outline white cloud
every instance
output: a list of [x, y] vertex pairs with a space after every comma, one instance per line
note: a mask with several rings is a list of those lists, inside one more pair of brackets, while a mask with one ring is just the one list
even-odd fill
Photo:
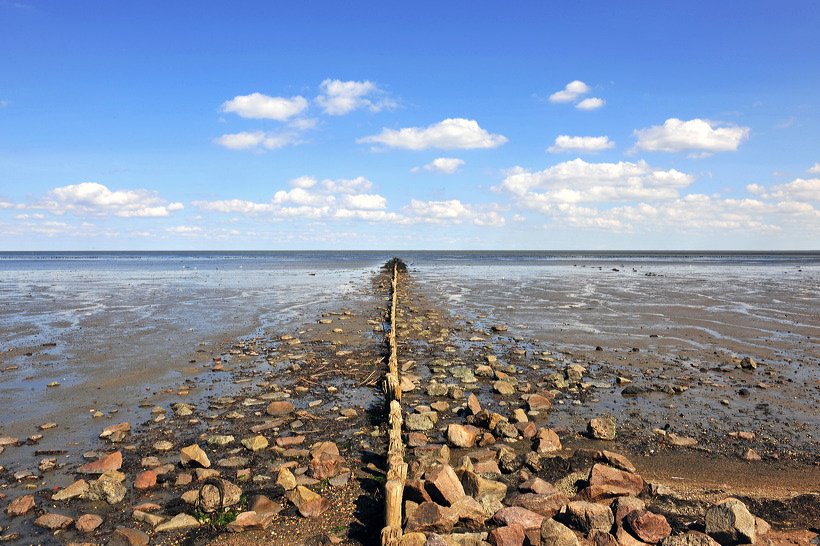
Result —
[[32, 207], [48, 210], [54, 214], [62, 214], [69, 212], [81, 215], [88, 214], [101, 216], [111, 214], [121, 217], [169, 217], [171, 212], [185, 209], [181, 203], [169, 203], [158, 196], [158, 192], [145, 190], [122, 190], [112, 191], [102, 184], [86, 182], [79, 184], [56, 188], [48, 192], [47, 198]]
[[459, 200], [435, 201], [422, 202], [413, 198], [410, 204], [401, 209], [409, 216], [414, 217], [426, 223], [442, 224], [470, 222], [476, 225], [498, 227], [505, 225], [505, 218], [496, 211], [491, 209], [495, 206], [478, 207], [463, 203]]
[[457, 158], [438, 158], [423, 167], [414, 167], [410, 172], [418, 172], [422, 170], [437, 172], [443, 174], [453, 174], [457, 172], [461, 166], [465, 165], [465, 161]]
[[587, 93], [590, 91], [590, 87], [583, 82], [578, 80], [574, 80], [566, 85], [565, 88], [561, 91], [556, 92], [550, 95], [549, 99], [551, 102], [562, 103], [575, 101], [578, 97]]
[[381, 144], [391, 147], [415, 150], [422, 150], [430, 148], [459, 149], [493, 148], [504, 144], [508, 140], [503, 135], [490, 134], [479, 126], [476, 121], [460, 118], [450, 118], [436, 124], [425, 127], [413, 127], [396, 130], [385, 129], [379, 134], [358, 139], [357, 142]]
[[289, 204], [298, 205], [321, 206], [327, 206], [335, 203], [335, 197], [313, 193], [305, 189], [297, 187], [289, 191], [280, 190], [275, 193], [272, 202], [275, 204]]
[[746, 185], [746, 190], [765, 199], [772, 199], [790, 201], [815, 202], [820, 202], [820, 179], [802, 179], [798, 178], [788, 183], [774, 186], [770, 188], [755, 184]]
[[265, 133], [260, 130], [255, 131], [232, 134], [226, 134], [214, 139], [214, 142], [229, 149], [236, 150], [253, 149], [261, 144], [265, 137]]
[[289, 99], [282, 97], [272, 97], [258, 93], [236, 97], [222, 104], [221, 111], [235, 113], [244, 118], [261, 119], [270, 119], [284, 121], [299, 114], [308, 107], [308, 100], [300, 96], [293, 97]]
[[714, 152], [736, 150], [741, 143], [748, 138], [750, 129], [746, 127], [719, 127], [720, 124], [701, 119], [696, 119], [685, 121], [675, 118], [670, 118], [661, 126], [655, 126], [635, 131], [638, 141], [633, 150], [680, 152], [691, 150], [699, 150], [706, 153], [696, 157], [702, 157]]
[[807, 173], [814, 174], [820, 174], [820, 162], [815, 162], [813, 166], [806, 171]]
[[547, 150], [552, 153], [573, 152], [595, 152], [616, 147], [615, 143], [609, 140], [609, 136], [591, 137], [573, 137], [566, 135], [560, 135], [555, 140], [555, 144]]
[[694, 181], [694, 177], [673, 169], [668, 171], [651, 168], [644, 160], [637, 163], [624, 162], [614, 163], [587, 163], [580, 158], [555, 165], [543, 171], [532, 173], [520, 168], [511, 172], [495, 190], [509, 192], [525, 201], [533, 198], [569, 202], [592, 201], [624, 201], [640, 198], [654, 199], [673, 198], [677, 196], [677, 190], [687, 186]]
[[575, 105], [576, 109], [585, 110], [592, 110], [597, 109], [605, 105], [605, 100], [599, 98], [593, 97], [588, 98], [584, 99]]
[[266, 132], [259, 130], [230, 134], [226, 134], [214, 139], [214, 143], [232, 150], [252, 150], [259, 151], [263, 149], [274, 150], [288, 146], [295, 145], [302, 143], [300, 135], [295, 132], [284, 131], [278, 132]]
[[262, 204], [245, 200], [234, 199], [230, 200], [222, 200], [209, 202], [207, 201], [195, 201], [191, 204], [198, 209], [204, 212], [235, 214], [240, 214], [244, 216], [257, 216], [261, 214], [271, 214], [276, 212], [280, 208], [271, 204], [262, 203]]
[[381, 210], [387, 207], [387, 199], [381, 196], [374, 194], [356, 194], [352, 195], [343, 195], [340, 201], [343, 208], [361, 210]]
[[326, 79], [321, 83], [320, 87], [322, 94], [317, 97], [316, 101], [323, 109], [324, 113], [331, 115], [343, 115], [361, 108], [367, 108], [371, 111], [376, 112], [386, 108], [391, 108], [396, 106], [395, 102], [385, 97], [374, 98], [384, 94], [375, 84], [369, 81], [357, 82]]

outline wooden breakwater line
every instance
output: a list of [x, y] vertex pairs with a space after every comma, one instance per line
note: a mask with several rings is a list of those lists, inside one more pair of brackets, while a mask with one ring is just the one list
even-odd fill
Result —
[[385, 487], [385, 525], [381, 532], [381, 544], [393, 546], [398, 545], [402, 535], [402, 501], [408, 466], [404, 459], [405, 449], [402, 439], [403, 418], [401, 404], [402, 393], [397, 354], [397, 341], [396, 337], [399, 276], [406, 266], [397, 257], [387, 262], [386, 267], [392, 269], [391, 284], [390, 326], [387, 338], [389, 351], [388, 364], [388, 371], [385, 377], [384, 387], [389, 429], [388, 434], [387, 473]]

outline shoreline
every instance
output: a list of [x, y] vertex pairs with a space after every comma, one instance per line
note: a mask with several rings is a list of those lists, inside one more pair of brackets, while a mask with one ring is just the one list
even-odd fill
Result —
[[[365, 505], [364, 497], [378, 496], [384, 455], [383, 422], [373, 371], [380, 368], [383, 357], [379, 329], [384, 320], [383, 294], [379, 293], [361, 303], [351, 299], [329, 301], [314, 322], [294, 332], [236, 340], [211, 357], [209, 374], [229, 377], [235, 394], [228, 400], [206, 402], [208, 387], [198, 386], [184, 394], [184, 380], [174, 392], [161, 393], [165, 398], [151, 401], [152, 407], [163, 407], [163, 414], [151, 414], [146, 402], [142, 409], [155, 417], [144, 422], [133, 419], [137, 408], [130, 414], [132, 433], [115, 444], [100, 443], [104, 451], [123, 450], [128, 487], [126, 505], [136, 505], [138, 500], [178, 494], [181, 490], [175, 479], [186, 471], [173, 461], [181, 444], [197, 442], [216, 458], [220, 455], [249, 459], [240, 470], [250, 470], [250, 490], [271, 493], [284, 465], [294, 462], [293, 469], [305, 468], [307, 453], [301, 452], [291, 459], [282, 455], [290, 448], [264, 448], [261, 454], [242, 446], [241, 440], [253, 436], [252, 426], [278, 421], [264, 410], [272, 398], [294, 401], [295, 407], [287, 422], [261, 431], [274, 446], [277, 439], [305, 435], [308, 442], [331, 441], [341, 445], [341, 456], [351, 473], [349, 483], [320, 490], [333, 503]], [[441, 357], [475, 365], [489, 354], [498, 354], [498, 359], [516, 366], [520, 382], [542, 378], [547, 362], [539, 360], [539, 370], [531, 370], [527, 362], [546, 351], [523, 346], [509, 330], [495, 332], [485, 325], [449, 315], [448, 309], [431, 303], [417, 291], [404, 306], [406, 324], [398, 329], [405, 348], [413, 344], [426, 361]], [[635, 454], [633, 462], [660, 484], [677, 489], [681, 467], [674, 462], [692, 458], [685, 469], [697, 476], [698, 462], [720, 456], [731, 460], [728, 465], [715, 461], [715, 477], [731, 466], [739, 468], [737, 483], [763, 478], [769, 469], [775, 481], [781, 465], [803, 489], [794, 493], [818, 493], [820, 486], [816, 479], [817, 457], [794, 461], [786, 457], [753, 463], [738, 461], [736, 451], [727, 451], [725, 429], [708, 431], [722, 451], [670, 447], [644, 426], [606, 446]], [[301, 518], [287, 501], [282, 500], [280, 518], [264, 531], [249, 531], [246, 540], [272, 539], [284, 532], [297, 533], [288, 536], [332, 536], [351, 544], [368, 544], [365, 535], [379, 526], [380, 515], [374, 505], [358, 515], [331, 511], [317, 520]], [[546, 418], [551, 426], [559, 428], [567, 446], [598, 445], [584, 437], [585, 415], [571, 415], [564, 425], [557, 423], [569, 410], [583, 406], [595, 409], [597, 403], [591, 397], [570, 395], [565, 406], [556, 405]], [[50, 471], [41, 472], [42, 480], [17, 480], [6, 471], [5, 504], [31, 484], [42, 511], [55, 484], [65, 487]], [[131, 491], [130, 484], [145, 468], [143, 457], [149, 454], [175, 467], [170, 476], [149, 490]], [[108, 538], [113, 524], [126, 524], [152, 532], [151, 524], [135, 523], [115, 505], [96, 503], [92, 508], [106, 514], [106, 524], [90, 537]], [[738, 490], [730, 480], [704, 480], [703, 487], [682, 488], [679, 493], [707, 497], [702, 488], [712, 489], [711, 496]], [[194, 423], [175, 415], [172, 402], [185, 402], [195, 400]], [[164, 438], [175, 436], [173, 452], [161, 452], [151, 447]], [[61, 512], [83, 510], [89, 504], [72, 502], [56, 504]], [[206, 442], [209, 437], [233, 435], [235, 440], [223, 447]], [[181, 535], [152, 534], [151, 544], [171, 543]], [[554, 350], [549, 358], [569, 361], [584, 360], [580, 354], [563, 354]], [[23, 523], [23, 516], [2, 523], [4, 536]], [[71, 531], [58, 533], [55, 544], [82, 536]], [[114, 414], [100, 426], [117, 423], [127, 412]], [[238, 480], [237, 469], [224, 466], [224, 474]], [[39, 531], [38, 541], [45, 543], [56, 535]], [[510, 407], [510, 401], [492, 396], [501, 409]], [[66, 477], [80, 461], [72, 461], [63, 471]], [[423, 405], [437, 399], [419, 395], [418, 403]], [[371, 280], [376, 291], [383, 282], [376, 274]], [[757, 491], [764, 494], [772, 486], [762, 482]], [[346, 417], [340, 411], [353, 409], [357, 415]], [[243, 414], [242, 418], [227, 417], [232, 411]], [[715, 494], [716, 486], [732, 485]], [[224, 536], [211, 543], [226, 544]], [[153, 421], [160, 415], [169, 415], [165, 420]], [[655, 448], [659, 452], [646, 455], [646, 450]], [[573, 405], [571, 400], [583, 400], [582, 405]], [[463, 402], [448, 400], [455, 407]], [[303, 422], [293, 429], [293, 420]], [[213, 371], [219, 363], [224, 371]], [[570, 457], [569, 451], [557, 455]]]

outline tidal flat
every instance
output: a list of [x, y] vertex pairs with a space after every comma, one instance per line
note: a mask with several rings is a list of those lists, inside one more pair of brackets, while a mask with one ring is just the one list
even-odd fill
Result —
[[[614, 445], [628, 453], [647, 479], [691, 490], [717, 490], [784, 498], [818, 491], [820, 379], [820, 256], [549, 255], [541, 253], [409, 253], [405, 258], [414, 285], [399, 332], [406, 334], [404, 362], [421, 383], [407, 398], [422, 405], [436, 402], [423, 387], [430, 383], [461, 384], [486, 406], [509, 411], [519, 402], [517, 395], [499, 395], [480, 376], [474, 384], [452, 373], [456, 368], [474, 369], [492, 360], [516, 377], [517, 391], [554, 390], [555, 403], [539, 424], [558, 430], [567, 449], [601, 445], [586, 432], [589, 419], [612, 416], [619, 431]], [[20, 440], [0, 453], [4, 493], [12, 500], [28, 491], [67, 487], [88, 453], [111, 451], [112, 446], [98, 436], [105, 427], [128, 420], [133, 432], [123, 440], [141, 454], [165, 435], [179, 444], [234, 432], [249, 435], [260, 401], [287, 396], [304, 415], [326, 418], [346, 410], [353, 421], [341, 427], [311, 426], [310, 416], [300, 419], [309, 439], [345, 443], [347, 458], [378, 466], [380, 393], [378, 381], [385, 298], [373, 281], [389, 253], [265, 253], [237, 255], [194, 254], [102, 255], [16, 255], [0, 260], [0, 310], [6, 335], [0, 348], [0, 436]], [[192, 424], [180, 418], [157, 420], [156, 407], [171, 415], [180, 402], [199, 409]], [[254, 476], [269, 476], [281, 465], [259, 460], [250, 465]], [[355, 543], [364, 543], [368, 522], [346, 523]], [[58, 453], [56, 469], [38, 470], [44, 453]], [[18, 520], [9, 529], [40, 533]], [[289, 437], [301, 427], [280, 430], [274, 436]], [[249, 419], [224, 417], [233, 410]], [[248, 391], [254, 385], [267, 397]]]

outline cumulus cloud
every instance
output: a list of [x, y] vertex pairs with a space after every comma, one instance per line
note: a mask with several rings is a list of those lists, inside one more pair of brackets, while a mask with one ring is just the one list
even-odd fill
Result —
[[422, 150], [430, 148], [458, 149], [493, 148], [502, 145], [507, 142], [507, 138], [501, 135], [489, 133], [480, 127], [476, 121], [462, 118], [450, 118], [436, 124], [425, 127], [413, 127], [396, 130], [384, 128], [380, 134], [366, 137], [356, 140], [360, 143], [367, 143], [380, 144], [391, 147], [415, 150]]
[[582, 100], [575, 105], [576, 109], [585, 110], [592, 110], [597, 109], [605, 105], [605, 100], [595, 97], [591, 97]]
[[564, 89], [550, 95], [549, 99], [551, 102], [558, 103], [570, 102], [575, 101], [578, 97], [587, 93], [590, 91], [590, 87], [582, 81], [574, 80], [566, 85]]
[[239, 96], [223, 103], [221, 110], [225, 112], [235, 113], [244, 118], [259, 119], [270, 119], [284, 121], [299, 114], [308, 107], [308, 100], [301, 96], [291, 97], [290, 99], [282, 97], [272, 97], [257, 92], [249, 95]]
[[112, 191], [102, 184], [86, 182], [79, 184], [56, 188], [48, 192], [47, 197], [32, 207], [47, 210], [54, 214], [62, 214], [69, 212], [80, 215], [89, 215], [104, 216], [110, 214], [121, 217], [168, 217], [172, 212], [184, 209], [182, 203], [170, 203], [159, 197], [158, 192], [145, 190], [120, 190]]
[[384, 212], [388, 202], [382, 195], [362, 193], [372, 188], [372, 182], [361, 176], [353, 179], [321, 180], [311, 177], [304, 176], [289, 181], [293, 189], [276, 191], [269, 203], [259, 203], [243, 200], [197, 201], [192, 205], [205, 212], [236, 214], [251, 217], [267, 216], [271, 219], [301, 219], [318, 220], [341, 219], [356, 219], [368, 221], [380, 221], [403, 222], [407, 219], [397, 214]]
[[414, 167], [410, 172], [419, 172], [423, 170], [435, 172], [443, 174], [453, 174], [457, 172], [461, 166], [465, 165], [465, 161], [457, 158], [438, 158], [423, 167]]
[[320, 85], [321, 94], [317, 97], [316, 101], [323, 109], [324, 113], [331, 115], [343, 115], [358, 109], [367, 108], [374, 113], [384, 109], [395, 107], [396, 103], [392, 100], [383, 96], [385, 92], [381, 90], [371, 81], [346, 81], [326, 79]]
[[318, 180], [314, 177], [304, 176], [292, 180], [288, 183], [293, 187], [307, 189], [315, 187], [325, 193], [358, 193], [368, 191], [373, 188], [373, 183], [365, 177], [360, 176], [353, 179], [338, 179], [334, 180], [330, 179]]
[[747, 139], [750, 131], [749, 127], [720, 127], [721, 124], [701, 119], [696, 119], [685, 121], [675, 118], [670, 118], [661, 126], [654, 126], [634, 132], [638, 140], [633, 150], [678, 152], [687, 151], [701, 151], [706, 153], [695, 157], [702, 157], [715, 152], [736, 150], [741, 143]]
[[497, 210], [493, 210], [493, 206], [478, 207], [463, 203], [459, 200], [435, 201], [424, 202], [413, 198], [410, 203], [401, 210], [409, 216], [423, 222], [437, 224], [442, 224], [470, 222], [476, 225], [485, 226], [500, 227], [505, 224], [505, 219]]
[[231, 134], [226, 134], [214, 139], [213, 143], [232, 150], [251, 150], [255, 151], [274, 150], [302, 143], [301, 137], [298, 132], [284, 131], [273, 131], [267, 132], [259, 130]]
[[788, 183], [774, 186], [770, 188], [755, 184], [751, 184], [746, 186], [747, 191], [766, 199], [789, 201], [816, 202], [820, 202], [820, 179], [804, 179], [798, 178]]
[[549, 153], [576, 152], [595, 152], [616, 147], [615, 143], [609, 140], [609, 136], [591, 137], [574, 137], [566, 135], [561, 135], [556, 137], [554, 145], [548, 148]]
[[694, 177], [672, 169], [667, 171], [651, 168], [645, 161], [610, 163], [587, 163], [580, 158], [555, 165], [545, 170], [533, 173], [519, 167], [508, 174], [502, 183], [494, 188], [497, 191], [509, 192], [525, 201], [532, 198], [569, 202], [592, 201], [625, 201], [639, 198], [656, 199], [676, 197], [678, 189], [688, 186], [694, 181]]
[[807, 173], [814, 174], [820, 174], [820, 162], [815, 162], [813, 166], [811, 168], [807, 169]]

